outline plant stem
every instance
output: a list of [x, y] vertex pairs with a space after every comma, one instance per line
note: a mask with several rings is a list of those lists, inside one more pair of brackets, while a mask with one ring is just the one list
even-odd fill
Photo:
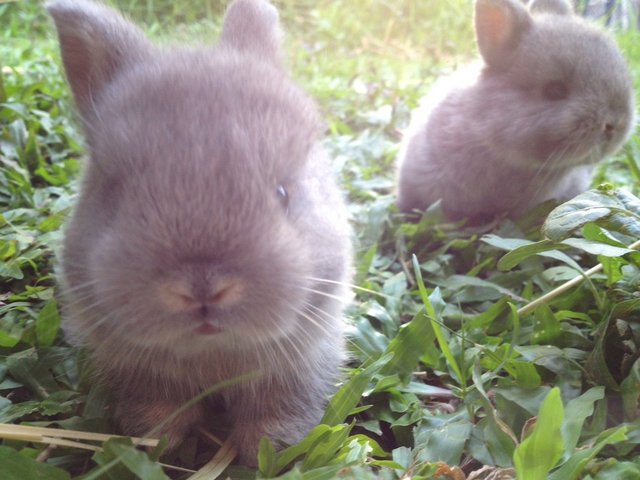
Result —
[[0, 64], [0, 103], [2, 103], [6, 102], [7, 98], [6, 91], [4, 87], [3, 78], [3, 73], [2, 64]]
[[640, 181], [640, 167], [638, 163], [637, 158], [638, 149], [637, 144], [631, 145], [632, 153], [627, 155], [627, 163], [632, 173], [637, 181]]
[[[598, 264], [580, 275], [572, 279], [553, 290], [535, 300], [520, 308], [517, 312], [520, 316], [527, 314], [533, 311], [542, 304], [546, 304], [568, 290], [579, 284], [586, 279], [599, 272], [603, 269], [603, 264]], [[630, 249], [638, 249], [640, 246], [640, 240], [635, 242], [628, 247]]]

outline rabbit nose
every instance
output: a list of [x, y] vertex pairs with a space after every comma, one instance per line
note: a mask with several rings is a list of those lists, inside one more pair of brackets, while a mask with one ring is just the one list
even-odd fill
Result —
[[244, 292], [244, 287], [242, 282], [237, 277], [227, 277], [219, 280], [210, 285], [208, 289], [203, 289], [196, 298], [202, 305], [213, 305], [223, 307], [228, 307], [237, 304], [241, 299]]
[[180, 281], [173, 281], [165, 283], [160, 287], [160, 300], [171, 311], [176, 313], [191, 310], [197, 310], [200, 315], [205, 316], [207, 315], [211, 307], [231, 307], [237, 304], [241, 299], [245, 289], [243, 283], [237, 277], [231, 277], [227, 278], [223, 278], [205, 285], [190, 286], [188, 283]]

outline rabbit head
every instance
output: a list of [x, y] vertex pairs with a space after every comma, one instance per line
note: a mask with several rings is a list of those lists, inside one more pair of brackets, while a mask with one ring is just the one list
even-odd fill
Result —
[[475, 22], [478, 46], [485, 63], [478, 86], [482, 91], [478, 96], [477, 110], [484, 112], [487, 143], [494, 147], [504, 149], [507, 159], [517, 165], [537, 169], [543, 164], [549, 168], [595, 163], [616, 150], [628, 137], [634, 122], [633, 88], [627, 66], [614, 41], [605, 33], [576, 16], [566, 0], [535, 0], [526, 5], [517, 0], [477, 0]]
[[317, 144], [322, 127], [314, 103], [286, 76], [280, 57], [280, 32], [277, 12], [269, 3], [259, 0], [238, 0], [228, 9], [218, 47], [170, 48], [153, 45], [137, 27], [104, 5], [86, 1], [57, 0], [48, 7], [57, 25], [66, 72], [85, 128], [91, 157], [88, 163], [78, 204], [68, 228], [64, 246], [63, 265], [69, 311], [67, 330], [81, 342], [100, 337], [100, 343], [127, 349], [130, 344], [191, 355], [206, 350], [237, 349], [293, 335], [303, 327], [299, 313], [315, 300], [312, 290], [337, 291], [338, 287], [325, 284], [316, 287], [312, 278], [343, 280], [349, 259], [349, 231], [342, 201]]

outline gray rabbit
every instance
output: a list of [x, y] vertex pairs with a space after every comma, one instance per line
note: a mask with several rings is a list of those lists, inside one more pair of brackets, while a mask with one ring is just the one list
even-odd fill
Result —
[[[320, 420], [327, 399], [334, 388], [344, 356], [342, 310], [348, 296], [351, 250], [347, 212], [327, 158], [319, 144], [322, 127], [315, 105], [289, 78], [280, 60], [280, 30], [277, 10], [265, 0], [236, 0], [227, 11], [219, 45], [188, 48], [154, 46], [139, 28], [105, 5], [85, 0], [54, 0], [46, 5], [57, 26], [65, 69], [85, 130], [91, 157], [85, 171], [78, 202], [67, 227], [63, 252], [63, 293], [66, 306], [64, 328], [71, 341], [87, 347], [99, 374], [112, 390], [117, 404], [115, 416], [124, 433], [142, 435], [157, 427], [185, 403], [213, 385], [245, 375], [246, 379], [220, 392], [234, 425], [231, 436], [244, 463], [254, 464], [259, 439], [266, 434], [279, 445], [297, 442]], [[202, 401], [166, 423], [155, 434], [168, 434], [171, 446], [177, 446], [193, 426], [208, 427], [208, 412]]]
[[625, 62], [614, 41], [604, 32], [575, 15], [570, 4], [564, 0], [534, 0], [527, 5], [520, 0], [477, 0], [475, 4], [475, 25], [478, 45], [484, 64], [464, 68], [436, 86], [413, 116], [399, 155], [398, 206], [404, 212], [425, 208], [441, 198], [445, 215], [454, 218], [482, 219], [504, 212], [516, 215], [545, 200], [570, 198], [588, 187], [594, 164], [617, 150], [629, 136], [634, 122], [634, 103], [632, 82]]

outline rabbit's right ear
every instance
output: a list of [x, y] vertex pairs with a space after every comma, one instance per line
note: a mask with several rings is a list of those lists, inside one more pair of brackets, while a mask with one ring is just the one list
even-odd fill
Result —
[[481, 54], [487, 64], [492, 67], [501, 69], [507, 67], [510, 62], [511, 56], [517, 46], [521, 36], [532, 24], [532, 20], [525, 6], [521, 0], [477, 0], [475, 7], [475, 26], [478, 46]]
[[226, 11], [220, 42], [220, 46], [230, 47], [239, 51], [251, 53], [264, 58], [277, 61], [280, 57], [280, 49], [282, 34], [280, 27], [278, 10], [266, 0], [235, 0]]
[[54, 20], [58, 33], [62, 58], [68, 79], [80, 112], [85, 119], [90, 117], [92, 98], [102, 90], [113, 78], [120, 71], [127, 66], [135, 63], [148, 51], [150, 44], [142, 31], [115, 11], [102, 4], [87, 0], [54, 0], [46, 3], [46, 8]]

